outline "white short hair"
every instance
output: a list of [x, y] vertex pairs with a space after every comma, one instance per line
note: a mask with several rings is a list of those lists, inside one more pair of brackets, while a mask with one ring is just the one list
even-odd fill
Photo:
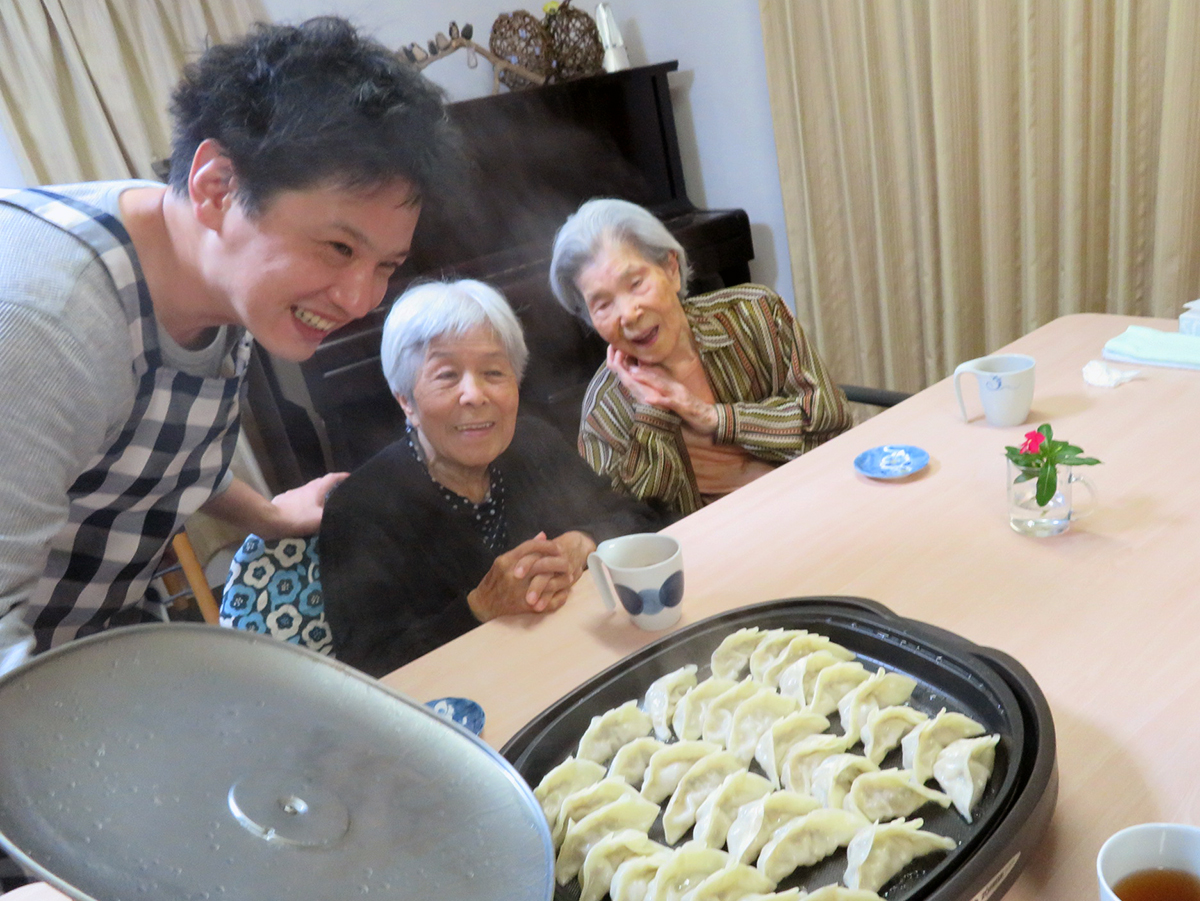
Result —
[[673, 254], [677, 259], [680, 275], [680, 301], [684, 299], [690, 277], [690, 266], [684, 248], [658, 218], [641, 206], [624, 200], [608, 198], [588, 200], [560, 227], [555, 239], [550, 270], [550, 287], [561, 306], [584, 321], [591, 322], [583, 296], [575, 284], [580, 272], [591, 263], [605, 242], [614, 240], [625, 243], [649, 262], [664, 268]]
[[430, 342], [437, 338], [460, 336], [480, 325], [488, 324], [502, 345], [519, 383], [523, 376], [528, 359], [528, 352], [520, 322], [501, 293], [487, 284], [474, 280], [461, 280], [450, 282], [426, 282], [410, 287], [394, 303], [385, 321], [381, 342], [381, 362], [384, 375], [393, 394], [411, 400], [418, 372], [424, 363]]

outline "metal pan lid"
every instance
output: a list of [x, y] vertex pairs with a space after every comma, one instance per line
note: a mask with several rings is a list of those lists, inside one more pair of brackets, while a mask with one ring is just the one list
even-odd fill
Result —
[[178, 899], [277, 898], [322, 901], [339, 897], [549, 899], [553, 892], [553, 856], [548, 827], [532, 792], [507, 762], [475, 736], [343, 664], [272, 638], [193, 623], [121, 628], [57, 648], [0, 678], [0, 844], [24, 867], [75, 899], [170, 898]]

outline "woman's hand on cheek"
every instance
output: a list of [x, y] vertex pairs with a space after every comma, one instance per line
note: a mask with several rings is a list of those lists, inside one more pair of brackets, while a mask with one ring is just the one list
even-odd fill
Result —
[[621, 384], [626, 388], [638, 403], [669, 410], [666, 395], [647, 377], [652, 369], [640, 365], [636, 359], [609, 345], [607, 352], [606, 367], [616, 375]]
[[639, 403], [674, 412], [695, 431], [705, 436], [715, 433], [718, 424], [715, 406], [704, 401], [657, 365], [644, 365], [609, 345], [607, 366]]

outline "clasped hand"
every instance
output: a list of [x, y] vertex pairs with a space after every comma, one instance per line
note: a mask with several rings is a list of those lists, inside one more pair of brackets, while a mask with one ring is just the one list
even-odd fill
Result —
[[714, 435], [718, 425], [717, 413], [714, 405], [705, 402], [660, 366], [643, 364], [633, 357], [609, 345], [607, 353], [607, 366], [639, 403], [674, 412], [693, 430], [703, 435]]
[[468, 603], [475, 617], [484, 622], [499, 616], [530, 612], [545, 613], [558, 609], [566, 600], [571, 588], [582, 574], [589, 553], [596, 548], [592, 538], [581, 532], [571, 531], [551, 540], [543, 532], [497, 557], [479, 585], [468, 594]]

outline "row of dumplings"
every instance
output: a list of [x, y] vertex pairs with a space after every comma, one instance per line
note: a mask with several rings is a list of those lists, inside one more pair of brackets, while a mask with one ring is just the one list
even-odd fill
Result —
[[[701, 894], [694, 875], [687, 880], [689, 899], [750, 897], [841, 848], [848, 846], [847, 887], [875, 891], [918, 855], [955, 847], [954, 840], [919, 831], [920, 821], [903, 819], [924, 804], [954, 805], [968, 822], [990, 775], [998, 736], [983, 736], [984, 728], [961, 714], [943, 711], [934, 718], [905, 705], [917, 683], [907, 677], [880, 669], [872, 675], [844, 648], [824, 636], [801, 630], [742, 629], [728, 636], [711, 656], [712, 677], [698, 682], [696, 665], [685, 666], [652, 683], [640, 707], [635, 699], [592, 719], [575, 755], [550, 772], [535, 789], [558, 848], [556, 877], [561, 885], [579, 875], [583, 901], [596, 901], [608, 891], [615, 901], [678, 897], [672, 868], [656, 877], [668, 849], [646, 836], [662, 808], [663, 837], [673, 846], [691, 828], [694, 839], [676, 852], [692, 865], [714, 866], [704, 884], [743, 886], [740, 895], [721, 887]], [[879, 764], [898, 743], [903, 749], [903, 769], [880, 769]], [[840, 715], [843, 734], [826, 734], [833, 711]], [[618, 880], [613, 854], [632, 867]], [[933, 776], [946, 792], [924, 786]], [[860, 740], [864, 754], [847, 753]], [[655, 874], [641, 883], [633, 873]], [[757, 762], [762, 775], [750, 771], [751, 760]], [[899, 841], [911, 855], [893, 851]]]

